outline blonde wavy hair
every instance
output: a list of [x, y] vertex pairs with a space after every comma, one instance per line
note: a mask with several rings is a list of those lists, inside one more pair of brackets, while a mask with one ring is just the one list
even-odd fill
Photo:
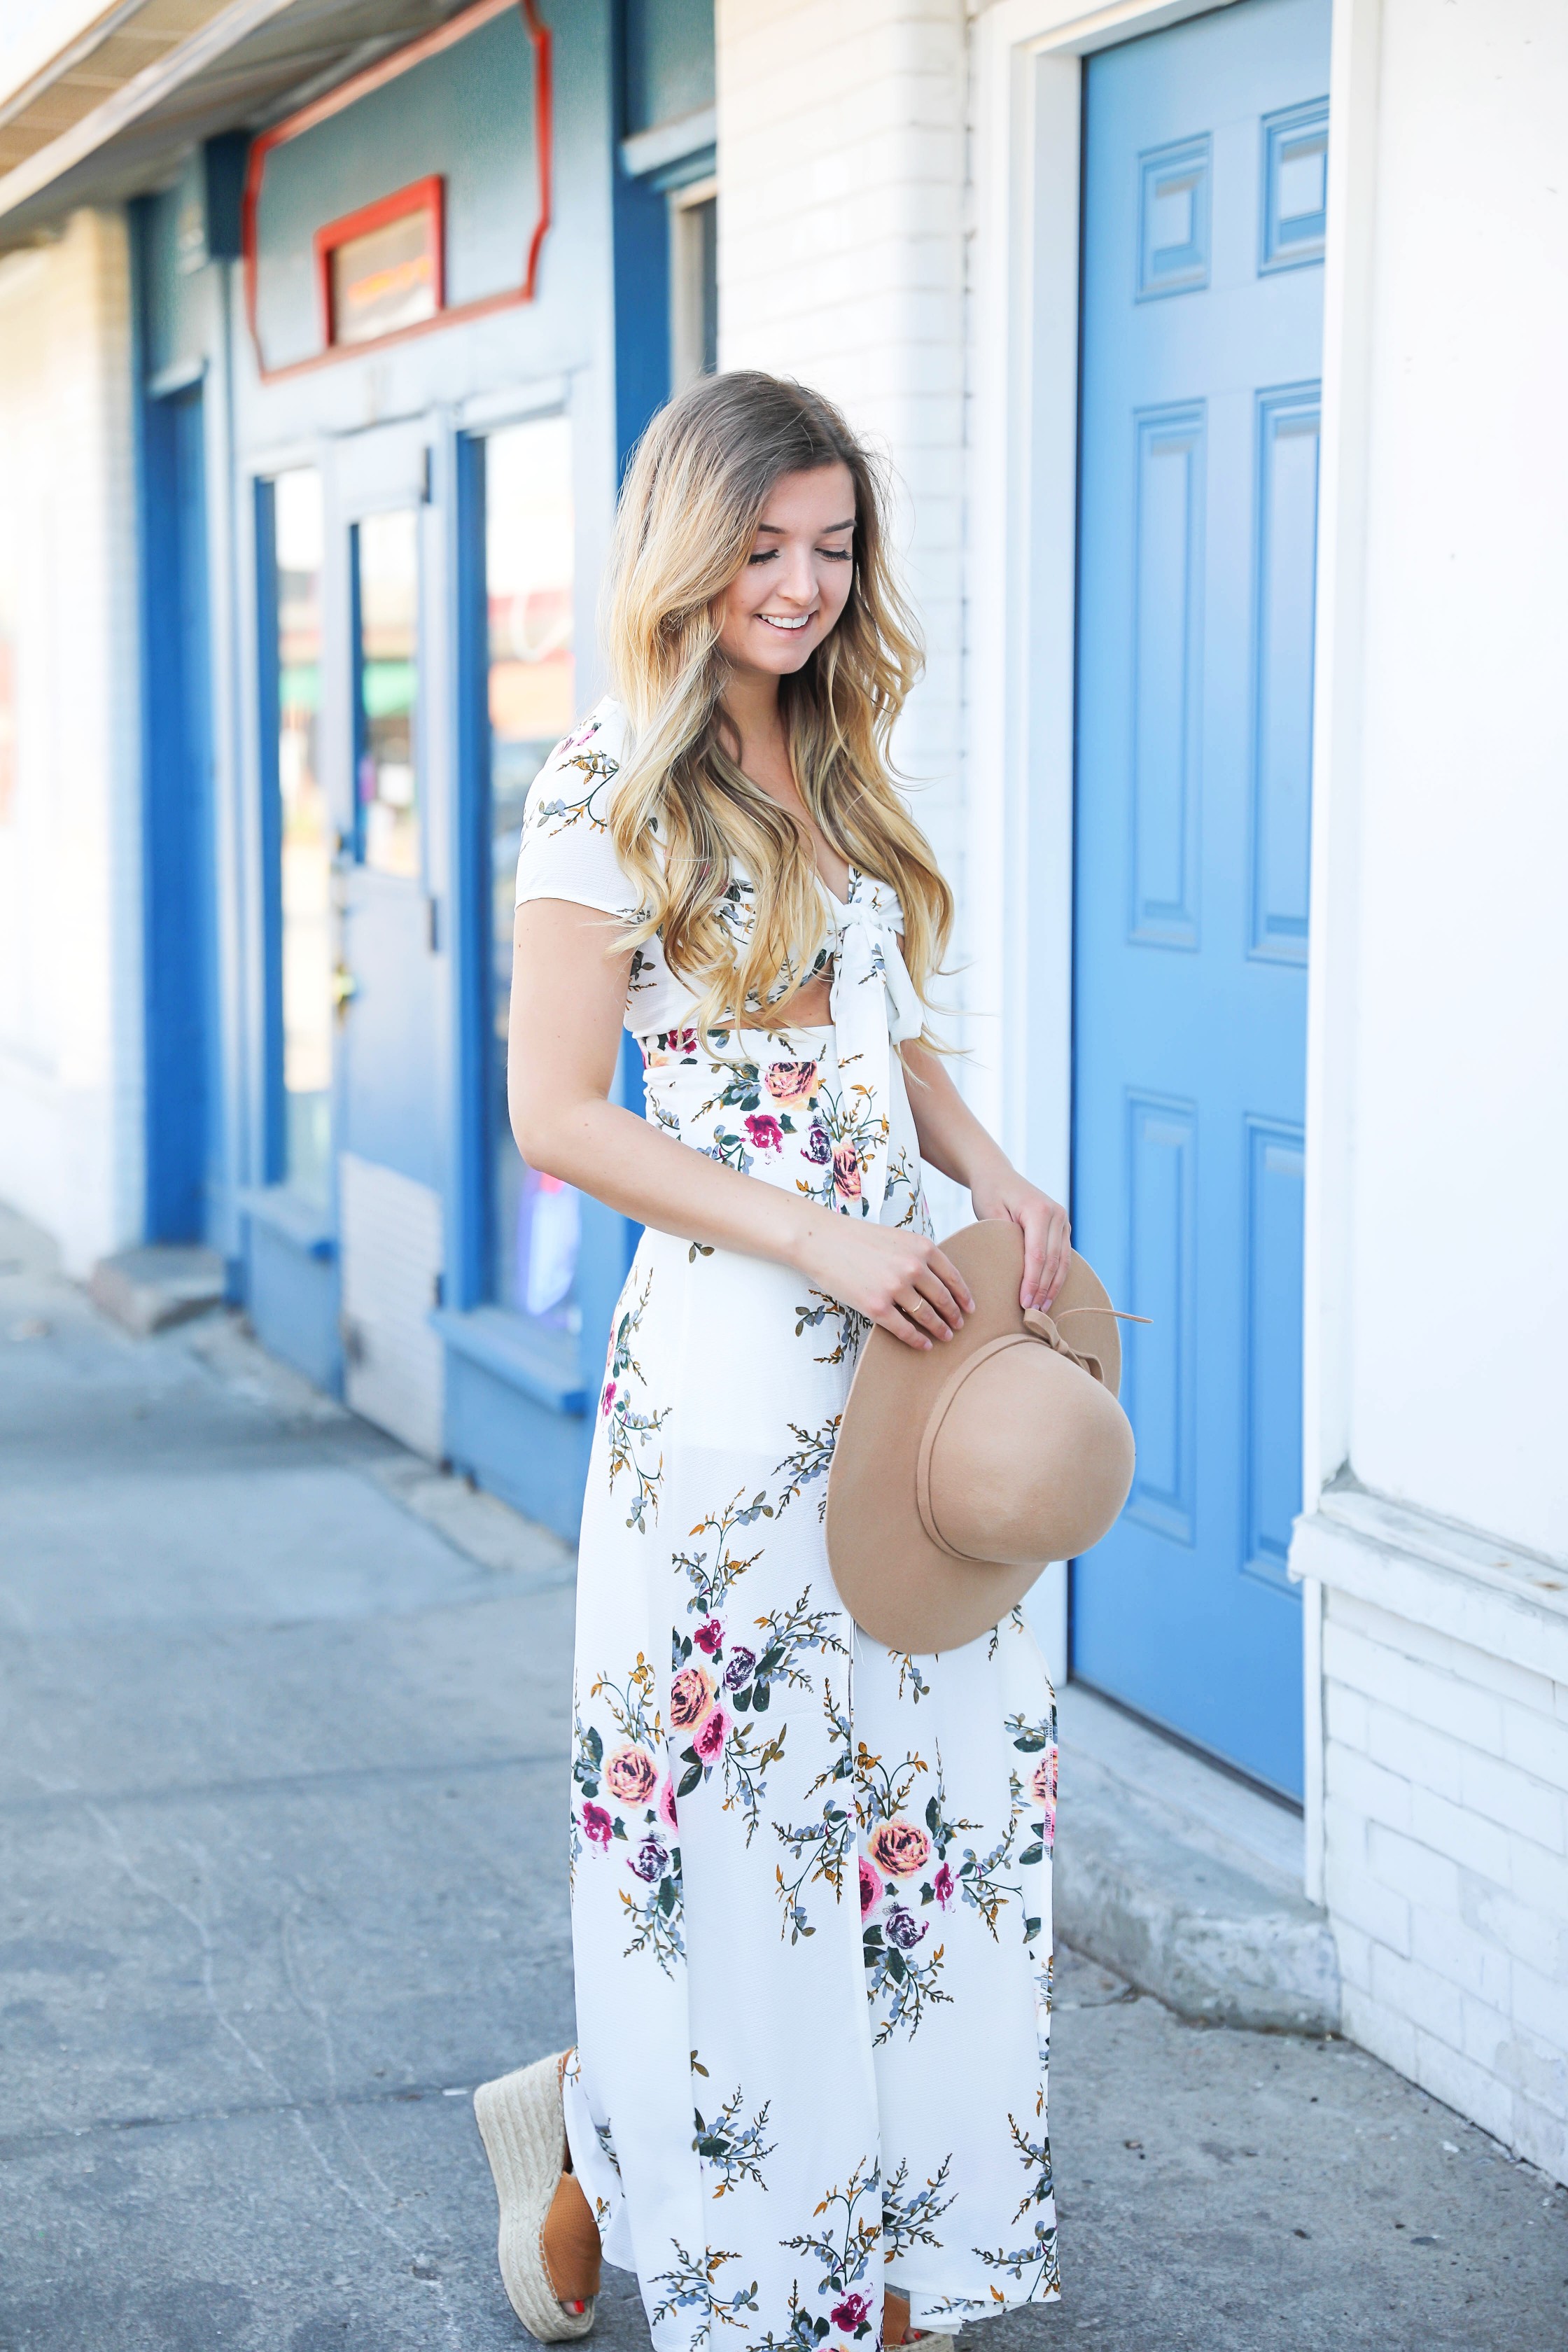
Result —
[[[798, 821], [741, 771], [738, 735], [721, 707], [728, 669], [718, 644], [723, 596], [747, 563], [772, 488], [783, 475], [843, 464], [856, 490], [851, 591], [837, 624], [798, 672], [780, 679], [780, 707], [794, 774], [810, 814], [845, 861], [893, 887], [903, 908], [905, 960], [922, 1003], [946, 949], [952, 921], [952, 894], [893, 784], [887, 751], [891, 730], [923, 662], [914, 624], [891, 572], [888, 549], [888, 491], [882, 470], [829, 400], [802, 385], [752, 370], [699, 379], [657, 415], [638, 445], [622, 491], [605, 597], [605, 629], [616, 689], [628, 717], [628, 743], [608, 815], [619, 859], [643, 892], [647, 918], [619, 943], [636, 945], [658, 933], [667, 964], [700, 998], [697, 1024], [704, 1032], [742, 1024], [761, 1008], [781, 1026], [828, 932], [810, 840]], [[750, 937], [734, 927], [728, 893], [738, 866], [755, 893]]]

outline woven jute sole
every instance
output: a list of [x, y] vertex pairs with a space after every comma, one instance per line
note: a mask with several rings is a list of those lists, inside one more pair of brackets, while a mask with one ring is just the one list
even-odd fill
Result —
[[587, 2336], [594, 2324], [595, 2304], [591, 2300], [580, 2315], [567, 2310], [553, 2293], [541, 2242], [542, 2228], [563, 2173], [564, 2134], [559, 2055], [550, 2056], [479, 2087], [474, 2094], [475, 2116], [497, 2189], [500, 2209], [498, 2255], [502, 2281], [514, 2313], [534, 2336], [543, 2342], [573, 2340]]

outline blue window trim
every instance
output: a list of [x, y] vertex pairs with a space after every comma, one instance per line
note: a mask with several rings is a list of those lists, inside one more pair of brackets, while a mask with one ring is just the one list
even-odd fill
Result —
[[489, 866], [490, 781], [488, 709], [488, 611], [485, 572], [485, 441], [481, 435], [460, 434], [456, 447], [457, 715], [458, 753], [450, 869], [454, 970], [457, 1162], [448, 1303], [463, 1312], [489, 1304], [491, 1250], [489, 1211], [491, 1151], [489, 1069], [492, 940]]
[[590, 1395], [583, 1381], [578, 1336], [532, 1328], [525, 1318], [494, 1304], [483, 1304], [461, 1314], [446, 1308], [434, 1309], [427, 1319], [451, 1350], [475, 1363], [511, 1387], [563, 1414], [580, 1417], [586, 1412]]
[[339, 1245], [330, 1213], [281, 1182], [260, 1187], [241, 1188], [237, 1194], [237, 1204], [242, 1213], [296, 1246], [305, 1256], [326, 1263], [336, 1258]]

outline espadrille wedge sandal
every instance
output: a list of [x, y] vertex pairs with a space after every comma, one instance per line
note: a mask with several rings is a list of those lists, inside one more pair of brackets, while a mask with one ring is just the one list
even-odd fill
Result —
[[900, 2294], [889, 2288], [884, 2296], [884, 2347], [921, 2345], [927, 2352], [953, 2352], [955, 2337], [910, 2326], [910, 2302]]
[[564, 2055], [556, 2053], [479, 2087], [473, 2095], [476, 2117], [494, 2179], [500, 2205], [498, 2252], [501, 2278], [513, 2310], [525, 2327], [542, 2343], [586, 2337], [595, 2323], [595, 2298], [572, 2306], [557, 2298], [542, 2245], [544, 2227], [565, 2171], [566, 2145], [561, 2084]]

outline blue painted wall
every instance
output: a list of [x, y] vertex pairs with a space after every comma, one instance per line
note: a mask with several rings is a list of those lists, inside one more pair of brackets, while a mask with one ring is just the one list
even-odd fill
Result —
[[449, 308], [520, 284], [538, 210], [533, 49], [520, 12], [510, 12], [274, 151], [268, 156], [258, 215], [258, 316], [268, 364], [277, 367], [318, 352], [321, 340], [312, 241], [316, 229], [427, 175], [440, 174], [446, 183], [446, 301]]
[[625, 70], [625, 131], [634, 133], [713, 106], [715, 94], [715, 51], [712, 0], [626, 0], [624, 21]]

